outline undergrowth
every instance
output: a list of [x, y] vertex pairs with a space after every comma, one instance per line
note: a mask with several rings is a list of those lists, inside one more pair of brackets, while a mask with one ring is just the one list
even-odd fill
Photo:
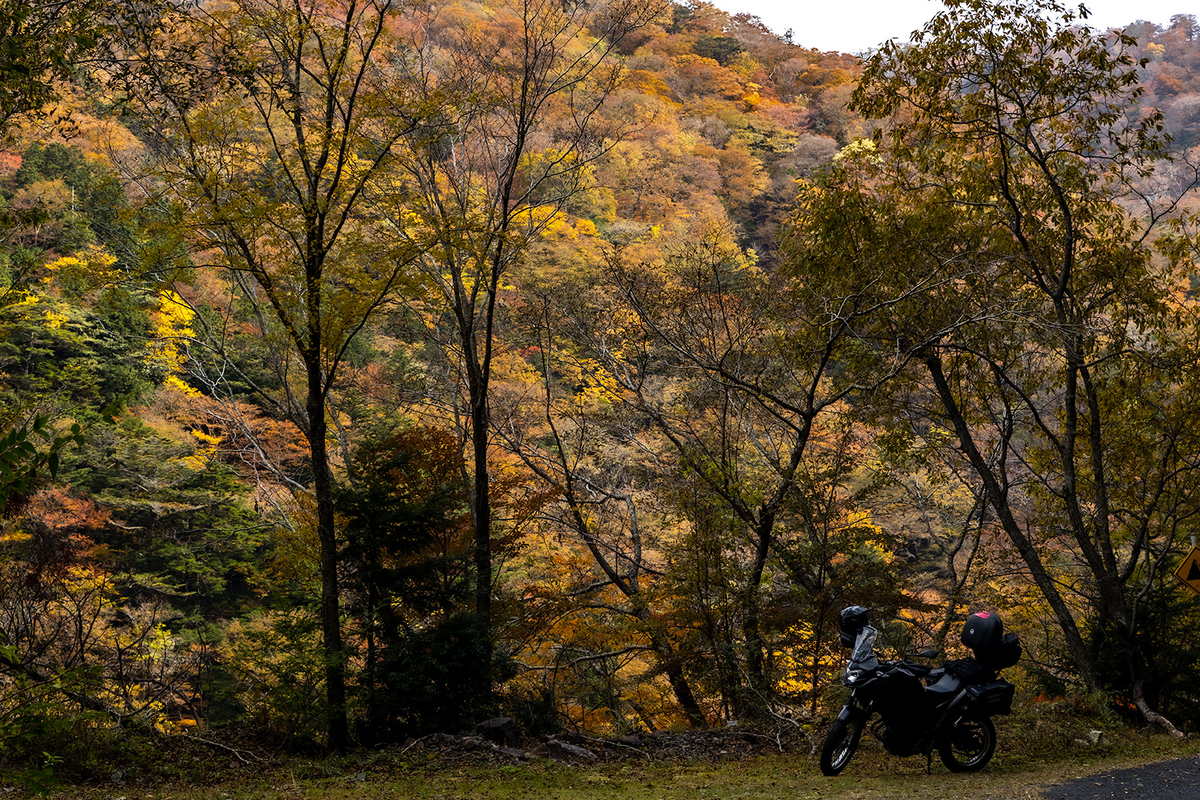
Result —
[[48, 763], [8, 764], [6, 787], [70, 798], [110, 797], [115, 791], [129, 800], [210, 797], [274, 800], [282, 797], [363, 798], [508, 798], [552, 797], [570, 800], [645, 798], [700, 800], [712, 798], [907, 797], [1037, 798], [1041, 787], [1062, 779], [1114, 768], [1200, 754], [1200, 739], [1180, 740], [1131, 724], [1100, 698], [1018, 698], [1012, 715], [996, 718], [999, 745], [996, 756], [982, 773], [966, 776], [948, 773], [935, 756], [928, 776], [924, 757], [896, 758], [867, 736], [844, 775], [829, 780], [818, 773], [815, 751], [825, 732], [819, 724], [809, 739], [792, 737], [786, 751], [761, 756], [730, 749], [715, 757], [653, 759], [630, 748], [626, 757], [586, 766], [560, 764], [537, 757], [525, 763], [489, 763], [395, 746], [359, 750], [342, 756], [319, 757], [264, 753], [253, 749], [253, 742], [222, 743], [212, 738], [93, 732], [53, 754], [47, 750]]

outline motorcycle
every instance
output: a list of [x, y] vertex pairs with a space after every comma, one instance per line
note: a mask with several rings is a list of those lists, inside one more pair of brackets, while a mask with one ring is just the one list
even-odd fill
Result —
[[[829, 777], [842, 773], [854, 754], [864, 730], [869, 729], [890, 754], [905, 757], [923, 753], [930, 767], [935, 748], [944, 764], [953, 772], [980, 771], [990, 760], [996, 748], [996, 734], [992, 716], [1010, 713], [1015, 687], [997, 674], [1018, 662], [1022, 648], [1016, 635], [1004, 633], [1002, 619], [992, 612], [978, 612], [968, 617], [960, 638], [974, 657], [948, 661], [940, 668], [908, 659], [884, 660], [873, 649], [879, 632], [869, 624], [867, 609], [855, 605], [842, 610], [839, 620], [842, 644], [853, 648], [841, 680], [852, 692], [827, 734], [820, 756], [820, 771]], [[930, 660], [937, 652], [928, 649], [917, 656]]]

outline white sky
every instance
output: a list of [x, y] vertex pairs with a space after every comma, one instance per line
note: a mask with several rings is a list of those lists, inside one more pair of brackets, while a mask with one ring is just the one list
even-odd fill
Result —
[[[919, 28], [942, 8], [940, 0], [845, 0], [839, 3], [828, 0], [709, 0], [717, 7], [731, 13], [749, 13], [759, 16], [767, 26], [780, 35], [791, 27], [794, 43], [805, 47], [856, 53], [872, 48], [892, 37], [907, 41], [911, 32]], [[1171, 16], [1182, 13], [1200, 15], [1200, 0], [1083, 0], [1091, 13], [1088, 24], [1097, 29], [1121, 27], [1138, 20], [1146, 20], [1168, 28]], [[1065, 0], [1064, 5], [1078, 5], [1076, 0]]]

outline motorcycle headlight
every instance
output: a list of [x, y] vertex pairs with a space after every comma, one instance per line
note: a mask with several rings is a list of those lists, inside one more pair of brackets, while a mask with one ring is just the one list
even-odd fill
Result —
[[845, 676], [845, 683], [851, 684], [855, 682], [861, 675], [861, 670], [851, 670], [847, 669]]

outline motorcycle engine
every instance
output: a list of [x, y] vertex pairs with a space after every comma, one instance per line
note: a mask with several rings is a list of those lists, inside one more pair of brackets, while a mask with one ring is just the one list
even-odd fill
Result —
[[891, 755], [903, 757], [914, 755], [918, 752], [922, 738], [919, 731], [910, 726], [890, 724], [883, 720], [879, 720], [871, 725], [871, 732], [884, 746]]

